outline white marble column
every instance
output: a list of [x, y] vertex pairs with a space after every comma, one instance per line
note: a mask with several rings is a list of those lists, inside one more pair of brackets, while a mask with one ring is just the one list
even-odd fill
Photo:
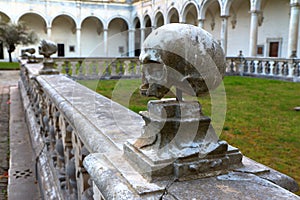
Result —
[[227, 52], [227, 43], [228, 27], [228, 16], [221, 16], [222, 23], [221, 26], [221, 36], [220, 34], [221, 41], [221, 45], [223, 49], [225, 56]]
[[80, 58], [81, 56], [81, 30], [82, 29], [78, 28], [76, 30], [77, 46], [77, 52], [78, 52], [77, 54]]
[[143, 49], [143, 43], [145, 39], [145, 28], [142, 28], [140, 29], [141, 33], [141, 52]]
[[256, 56], [257, 50], [257, 45], [258, 29], [258, 11], [251, 11], [251, 15], [250, 30], [250, 34], [249, 51], [249, 56]]
[[128, 39], [128, 44], [129, 42], [128, 49], [129, 47], [128, 52], [129, 52], [128, 56], [130, 57], [134, 57], [135, 43], [135, 29], [131, 29], [129, 30]]
[[104, 47], [104, 51], [105, 57], [108, 57], [108, 29], [104, 29], [103, 32], [103, 37]]
[[48, 40], [52, 40], [51, 39], [52, 28], [51, 27], [47, 27], [47, 36]]
[[288, 46], [287, 55], [288, 57], [292, 57], [297, 55], [298, 34], [299, 24], [299, 19], [300, 3], [298, 2], [296, 3], [291, 3], [290, 7], [290, 14], [289, 31]]
[[203, 30], [204, 28], [204, 23], [205, 19], [198, 19], [198, 27], [202, 28]]

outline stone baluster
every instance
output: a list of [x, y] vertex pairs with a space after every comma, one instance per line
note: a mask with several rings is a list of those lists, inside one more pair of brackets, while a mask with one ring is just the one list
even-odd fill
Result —
[[[230, 73], [234, 73], [235, 69], [234, 71], [235, 65], [233, 58], [232, 60], [231, 58], [229, 70]], [[226, 71], [227, 71], [227, 70], [226, 69]]]
[[68, 60], [64, 62], [65, 66], [65, 72], [68, 76], [70, 72], [70, 60], [69, 62]]
[[105, 74], [106, 66], [106, 61], [105, 60], [103, 61], [104, 60], [99, 60], [98, 63], [98, 76], [100, 77], [104, 75]]
[[296, 76], [300, 77], [300, 62], [297, 62], [296, 65], [296, 74], [295, 72]]
[[117, 73], [117, 61], [116, 60], [112, 62], [111, 62], [110, 66], [111, 70], [111, 76], [115, 76]]
[[73, 150], [75, 161], [76, 171], [77, 177], [76, 175], [77, 183], [77, 189], [78, 199], [82, 199], [82, 195], [83, 196], [87, 197], [91, 195], [91, 191], [86, 191], [89, 187], [90, 189], [90, 185], [88, 182], [89, 178], [90, 178], [88, 173], [86, 171], [82, 164], [83, 163], [83, 159], [89, 154], [89, 151], [86, 149], [78, 136], [78, 135], [75, 131], [72, 135], [72, 138]]
[[98, 70], [97, 66], [97, 62], [96, 61], [92, 61], [91, 63], [92, 71], [92, 76], [95, 77], [97, 76], [97, 68]]
[[137, 76], [141, 76], [142, 64], [140, 63], [139, 62], [136, 66], [136, 74]]
[[137, 75], [137, 66], [139, 65], [137, 60], [131, 60], [131, 70], [132, 68], [131, 73], [133, 75]]
[[285, 74], [289, 77], [293, 77], [294, 73], [295, 69], [294, 71], [295, 66], [293, 60], [289, 60], [287, 64], [287, 74]]
[[130, 66], [130, 60], [125, 60], [124, 63], [124, 75], [126, 76], [130, 75], [130, 69], [131, 71]]
[[277, 63], [279, 64], [278, 67], [278, 74], [276, 75], [282, 76], [284, 71], [284, 62], [280, 61]]
[[62, 66], [64, 62], [60, 61], [62, 62], [56, 62], [58, 72], [61, 73], [62, 73]]
[[250, 73], [255, 73], [255, 64], [253, 60], [251, 60], [250, 63]]
[[290, 67], [288, 62], [286, 61], [284, 61], [283, 70], [283, 75], [285, 76], [289, 76], [290, 70], [291, 72], [292, 74], [292, 69], [291, 71], [289, 67]]
[[269, 75], [273, 76], [274, 75], [273, 71], [274, 72], [275, 61], [271, 60], [267, 63], [269, 63]]
[[119, 67], [118, 65], [118, 75], [123, 76], [124, 75], [124, 71], [125, 65], [124, 60], [119, 60], [118, 63]]
[[257, 60], [256, 69], [256, 74], [261, 74], [263, 70], [262, 67], [263, 69], [262, 61], [261, 60]]
[[77, 67], [76, 69], [77, 62], [71, 62], [72, 72], [72, 76], [75, 77], [76, 75]]
[[84, 72], [85, 77], [88, 77], [89, 76], [91, 71], [90, 66], [91, 63], [87, 61], [85, 61], [84, 64], [85, 68], [84, 66], [85, 70], [85, 74]]
[[79, 72], [78, 76], [81, 77], [83, 77], [83, 61], [80, 60], [78, 63], [79, 63]]

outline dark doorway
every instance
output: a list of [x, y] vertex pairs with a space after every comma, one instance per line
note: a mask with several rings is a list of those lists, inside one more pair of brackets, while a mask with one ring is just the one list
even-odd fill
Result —
[[57, 53], [59, 57], [64, 57], [65, 55], [65, 49], [64, 44], [58, 44], [57, 47], [58, 45], [58, 49]]
[[278, 57], [279, 43], [280, 42], [270, 42], [269, 47], [269, 57]]
[[4, 59], [3, 47], [3, 43], [1, 40], [0, 42], [0, 59]]
[[139, 57], [141, 52], [140, 48], [137, 48], [137, 44], [136, 47], [134, 54], [135, 57]]

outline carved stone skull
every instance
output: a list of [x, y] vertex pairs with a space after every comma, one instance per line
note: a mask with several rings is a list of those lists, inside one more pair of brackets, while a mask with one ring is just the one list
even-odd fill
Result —
[[143, 44], [143, 50], [140, 56], [140, 60], [143, 65], [143, 74], [142, 81], [143, 83], [140, 88], [141, 94], [148, 96], [154, 96], [161, 99], [170, 89], [171, 86], [174, 86], [185, 93], [194, 96], [202, 96], [206, 94], [211, 90], [215, 89], [222, 81], [225, 71], [226, 66], [224, 53], [219, 43], [206, 31], [196, 26], [184, 24], [173, 24], [175, 23], [162, 26], [152, 32], [146, 39]]

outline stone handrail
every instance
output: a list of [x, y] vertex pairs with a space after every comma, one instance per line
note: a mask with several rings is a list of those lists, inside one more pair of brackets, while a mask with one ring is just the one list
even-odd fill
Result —
[[246, 57], [238, 56], [236, 57], [226, 57], [227, 62], [227, 66], [226, 70], [227, 74], [232, 74], [248, 76], [260, 76], [295, 81], [300, 81], [300, 59], [296, 59], [274, 58], [268, 58], [250, 57]]
[[[41, 64], [27, 64], [27, 67], [21, 67], [21, 80], [20, 85], [22, 96], [26, 111], [26, 116], [31, 134], [32, 143], [38, 164], [38, 170], [43, 187], [44, 192], [47, 198], [56, 199], [90, 199], [93, 195], [93, 182], [83, 166], [83, 159], [91, 153], [112, 153], [120, 151], [127, 139], [137, 138], [144, 123], [140, 116], [124, 107], [102, 96], [79, 84], [63, 75], [39, 75], [38, 73], [42, 66]], [[128, 119], [125, 127], [120, 124], [124, 119]], [[129, 123], [131, 118], [134, 123]], [[100, 199], [101, 195], [99, 192], [98, 196]]]
[[[210, 199], [215, 198], [235, 199], [237, 193], [229, 193], [221, 188], [231, 188], [241, 194], [245, 194], [254, 199], [266, 199], [271, 193], [274, 198], [299, 199], [296, 195], [282, 188], [292, 191], [298, 191], [298, 184], [289, 177], [274, 170], [253, 161], [243, 156], [243, 166], [218, 177], [181, 181], [177, 181], [172, 178], [154, 183], [148, 181], [129, 163], [123, 155], [125, 142], [134, 140], [139, 137], [145, 123], [141, 116], [103, 96], [83, 86], [63, 75], [40, 75], [39, 73], [43, 66], [39, 64], [24, 64], [21, 68], [21, 80], [19, 84], [27, 121], [30, 132], [31, 143], [35, 153], [38, 178], [44, 199], [153, 199], [199, 199], [203, 197]], [[189, 191], [187, 197], [185, 191]]]
[[[140, 63], [137, 57], [129, 57], [103, 58], [99, 57], [95, 58], [87, 58], [83, 57], [78, 58], [58, 57], [53, 58], [55, 65], [60, 74], [66, 74], [73, 78], [78, 79], [103, 79], [126, 78], [139, 78], [141, 75], [141, 68]], [[37, 59], [38, 62], [42, 61], [41, 59]]]

